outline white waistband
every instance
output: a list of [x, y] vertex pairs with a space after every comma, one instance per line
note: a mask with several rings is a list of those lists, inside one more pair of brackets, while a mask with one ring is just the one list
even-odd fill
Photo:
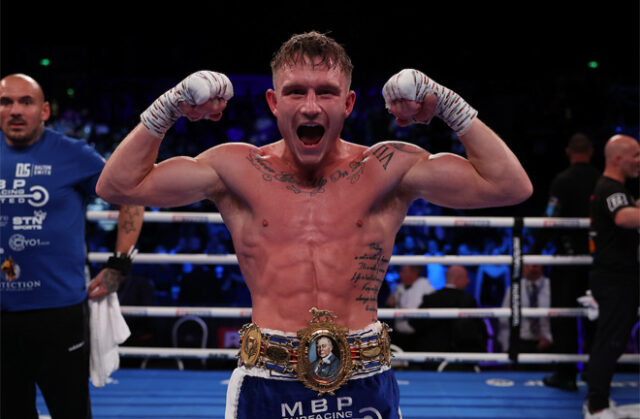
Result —
[[[361, 329], [352, 330], [350, 329], [348, 333], [349, 336], [354, 335], [363, 335], [369, 333], [377, 334], [381, 332], [382, 328], [382, 323], [379, 321], [368, 325]], [[288, 332], [272, 329], [268, 329], [260, 328], [260, 331], [267, 334], [291, 337], [296, 337], [298, 333], [294, 332]]]
[[[243, 376], [259, 377], [260, 378], [280, 380], [291, 381], [298, 381], [298, 379], [290, 374], [281, 373], [267, 368], [259, 367], [246, 368], [245, 366], [237, 366], [233, 373], [234, 375]], [[376, 375], [388, 370], [391, 369], [391, 366], [383, 365], [374, 369], [374, 370], [356, 373], [349, 377], [349, 380], [360, 379]]]

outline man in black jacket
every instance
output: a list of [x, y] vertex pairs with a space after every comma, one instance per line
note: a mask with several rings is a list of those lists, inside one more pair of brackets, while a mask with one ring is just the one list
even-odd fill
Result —
[[[590, 164], [593, 153], [593, 146], [588, 137], [578, 133], [571, 137], [565, 151], [569, 160], [570, 166], [558, 174], [553, 180], [550, 187], [549, 200], [545, 215], [549, 217], [574, 217], [585, 218], [589, 216], [589, 200], [596, 182], [600, 175], [600, 171]], [[589, 266], [583, 265], [555, 265], [550, 270], [551, 307], [578, 307], [577, 298], [585, 294], [588, 288]], [[545, 240], [552, 239], [556, 248], [556, 254], [565, 255], [585, 255], [589, 253], [588, 244], [588, 231], [584, 229], [546, 229], [541, 230], [539, 241], [542, 246]], [[559, 353], [574, 354], [578, 352], [578, 328], [576, 318], [556, 317], [551, 320], [551, 326], [555, 349]], [[566, 363], [558, 363], [556, 367], [555, 373], [542, 379], [545, 385], [571, 391], [577, 391], [576, 379], [577, 369], [576, 364]]]
[[[438, 319], [416, 320], [411, 321], [412, 326], [416, 329], [416, 334], [420, 340], [419, 346], [423, 351], [436, 352], [485, 352], [486, 330], [482, 320], [478, 318], [457, 318], [455, 319]], [[474, 297], [464, 291], [469, 282], [467, 270], [462, 266], [452, 266], [447, 270], [445, 287], [431, 294], [424, 296], [420, 308], [477, 308], [477, 303]]]

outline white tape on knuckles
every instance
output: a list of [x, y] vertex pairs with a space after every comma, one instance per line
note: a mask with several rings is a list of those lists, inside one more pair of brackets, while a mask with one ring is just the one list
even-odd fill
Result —
[[[435, 115], [441, 119], [460, 136], [466, 132], [477, 115], [477, 111], [474, 109], [455, 92], [437, 83], [420, 71], [413, 69], [404, 69], [391, 77], [383, 87], [383, 96], [388, 110], [395, 100], [411, 100], [422, 103], [428, 94], [435, 94], [438, 99]], [[420, 121], [413, 119], [413, 123], [429, 124], [430, 120]]]
[[227, 101], [233, 97], [233, 87], [228, 77], [224, 74], [206, 70], [202, 70], [188, 76], [174, 87], [166, 92], [153, 102], [140, 116], [142, 124], [150, 131], [159, 137], [163, 137], [177, 119], [183, 116], [179, 106], [180, 102], [184, 102], [190, 105], [201, 105], [214, 98], [221, 98]]

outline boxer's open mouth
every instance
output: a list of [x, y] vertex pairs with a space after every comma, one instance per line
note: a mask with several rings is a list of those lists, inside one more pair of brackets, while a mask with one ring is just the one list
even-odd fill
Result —
[[312, 124], [305, 124], [298, 127], [297, 134], [299, 138], [304, 144], [309, 146], [318, 144], [320, 141], [325, 131], [324, 127], [320, 125]]

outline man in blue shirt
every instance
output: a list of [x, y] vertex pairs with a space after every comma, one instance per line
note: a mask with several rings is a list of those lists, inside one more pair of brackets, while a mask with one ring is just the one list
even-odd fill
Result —
[[29, 76], [17, 74], [0, 79], [0, 229], [0, 304], [1, 316], [1, 416], [6, 419], [38, 418], [35, 406], [35, 384], [39, 386], [53, 418], [91, 418], [89, 394], [89, 334], [87, 298], [101, 298], [116, 290], [125, 277], [131, 262], [127, 255], [128, 250], [135, 245], [142, 225], [143, 207], [120, 207], [116, 253], [100, 273], [86, 286], [85, 212], [88, 198], [95, 194], [95, 185], [104, 165], [104, 159], [85, 142], [67, 137], [44, 127], [50, 115], [50, 107], [39, 84]]

